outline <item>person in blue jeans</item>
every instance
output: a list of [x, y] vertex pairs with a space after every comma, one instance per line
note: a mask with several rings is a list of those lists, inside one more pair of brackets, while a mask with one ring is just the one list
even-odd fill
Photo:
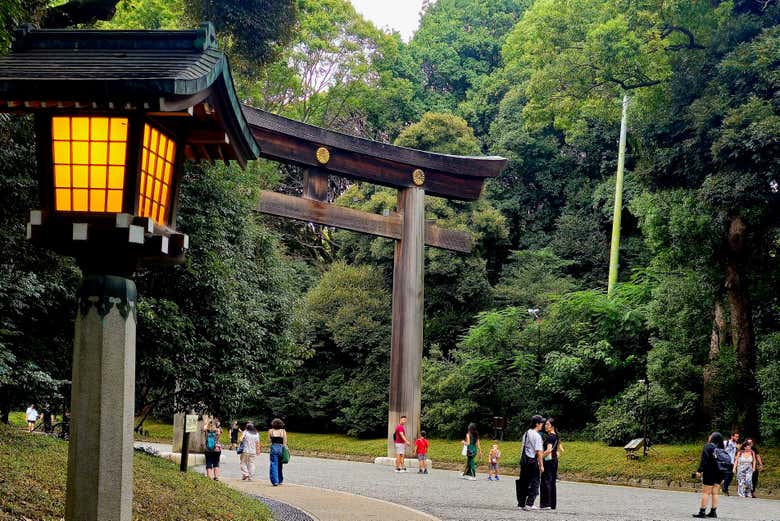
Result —
[[268, 432], [270, 444], [270, 480], [273, 486], [277, 486], [283, 483], [283, 468], [282, 459], [284, 447], [287, 447], [287, 434], [284, 428], [284, 423], [280, 418], [275, 418], [271, 423], [271, 427]]

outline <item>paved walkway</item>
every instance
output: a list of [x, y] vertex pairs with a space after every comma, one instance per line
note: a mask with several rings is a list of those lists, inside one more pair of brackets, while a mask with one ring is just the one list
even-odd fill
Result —
[[[258, 482], [252, 482], [252, 494], [286, 501], [275, 494], [287, 494], [288, 502], [320, 519], [358, 520], [367, 519], [413, 520], [426, 519], [424, 514], [412, 511], [402, 511], [398, 514], [406, 517], [383, 517], [393, 515], [379, 510], [380, 503], [372, 503], [377, 510], [366, 512], [361, 505], [360, 498], [374, 498], [409, 507], [443, 520], [471, 520], [475, 521], [532, 520], [639, 521], [653, 520], [676, 521], [691, 521], [690, 515], [698, 509], [699, 495], [694, 493], [565, 482], [558, 483], [558, 511], [524, 512], [516, 507], [513, 477], [508, 476], [498, 482], [488, 482], [483, 474], [478, 481], [466, 481], [458, 478], [458, 472], [434, 469], [429, 475], [419, 475], [413, 472], [398, 474], [387, 467], [364, 463], [293, 456], [291, 463], [285, 467], [285, 486], [272, 488], [268, 482], [268, 456], [264, 454], [258, 458]], [[746, 499], [735, 497], [723, 497], [718, 512], [721, 519], [736, 521], [780, 521], [780, 502], [774, 500]], [[319, 487], [358, 495], [344, 497], [341, 511], [324, 512], [322, 517], [314, 510], [320, 501], [337, 503], [334, 495], [326, 492], [318, 498], [307, 487]], [[237, 458], [234, 452], [225, 452], [221, 473], [227, 478], [239, 476]], [[299, 496], [291, 485], [302, 485]]]

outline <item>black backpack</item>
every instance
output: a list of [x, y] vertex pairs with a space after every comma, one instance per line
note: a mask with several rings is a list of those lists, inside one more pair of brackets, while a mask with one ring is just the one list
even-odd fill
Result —
[[733, 464], [730, 457], [729, 453], [725, 449], [716, 447], [713, 452], [713, 457], [716, 463], [719, 470], [722, 474], [727, 474], [732, 473], [733, 469]]

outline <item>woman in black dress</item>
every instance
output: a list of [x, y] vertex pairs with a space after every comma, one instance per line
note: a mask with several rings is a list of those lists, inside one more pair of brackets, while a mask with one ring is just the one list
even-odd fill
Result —
[[[716, 449], [723, 450], [723, 436], [718, 432], [713, 432], [710, 436], [707, 443], [703, 446], [699, 468], [696, 474], [701, 477], [703, 486], [699, 513], [692, 515], [696, 518], [717, 518], [718, 494], [723, 477], [718, 465], [716, 453]], [[708, 501], [711, 505], [710, 512], [705, 514]]]
[[554, 425], [555, 422], [553, 418], [549, 418], [546, 422], [544, 428], [546, 436], [544, 443], [543, 461], [544, 469], [542, 476], [540, 491], [540, 510], [557, 509], [557, 490], [556, 486], [558, 467], [558, 452], [560, 441], [557, 431]]

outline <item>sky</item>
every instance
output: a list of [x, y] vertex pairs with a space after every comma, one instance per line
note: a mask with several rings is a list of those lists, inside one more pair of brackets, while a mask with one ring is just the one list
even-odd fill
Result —
[[371, 21], [378, 27], [383, 28], [388, 27], [401, 33], [404, 40], [408, 41], [418, 26], [420, 9], [422, 4], [422, 0], [350, 0], [357, 11], [367, 19]]

